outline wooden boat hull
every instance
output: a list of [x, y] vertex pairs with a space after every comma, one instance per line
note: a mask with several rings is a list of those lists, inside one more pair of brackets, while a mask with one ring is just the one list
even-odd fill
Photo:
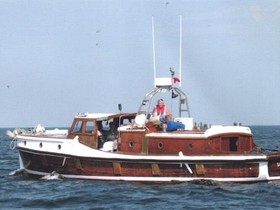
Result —
[[183, 182], [199, 180], [208, 180], [222, 182], [254, 182], [280, 180], [280, 156], [271, 160], [267, 160], [263, 156], [247, 157], [230, 160], [221, 156], [216, 158], [212, 156], [208, 161], [206, 157], [196, 158], [194, 156], [192, 160], [184, 161], [176, 160], [172, 159], [158, 160], [146, 158], [130, 159], [115, 159], [80, 156], [82, 157], [66, 155], [21, 149], [19, 149], [19, 153], [21, 168], [31, 176], [37, 176], [41, 177], [54, 172], [58, 173], [61, 177], [68, 178], [90, 179], [99, 180], [119, 180], [141, 182]]

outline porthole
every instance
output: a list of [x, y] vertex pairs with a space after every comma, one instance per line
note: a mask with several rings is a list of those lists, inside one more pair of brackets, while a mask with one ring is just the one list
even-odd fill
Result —
[[189, 150], [192, 150], [193, 146], [194, 145], [190, 144], [188, 146]]
[[163, 144], [164, 143], [160, 142], [158, 144], [158, 149], [162, 150], [163, 148]]
[[40, 142], [39, 147], [42, 148], [43, 144], [41, 143]]
[[134, 146], [134, 142], [133, 141], [129, 141], [128, 146], [131, 148], [135, 147]]
[[61, 145], [59, 144], [58, 146], [58, 150], [60, 150], [61, 149]]

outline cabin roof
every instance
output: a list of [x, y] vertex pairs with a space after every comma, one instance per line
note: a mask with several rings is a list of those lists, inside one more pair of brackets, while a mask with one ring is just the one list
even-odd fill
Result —
[[155, 132], [147, 134], [148, 138], [149, 137], [166, 138], [167, 137], [186, 138], [186, 137], [199, 138], [208, 138], [214, 136], [223, 134], [224, 135], [230, 134], [231, 135], [238, 134], [242, 134], [251, 136], [252, 134], [250, 128], [241, 126], [223, 126], [215, 125], [205, 131], [193, 130], [195, 131], [175, 132]]
[[94, 119], [98, 121], [104, 120], [108, 120], [114, 118], [122, 117], [126, 116], [130, 116], [132, 117], [136, 116], [136, 113], [78, 113], [75, 117], [75, 119]]

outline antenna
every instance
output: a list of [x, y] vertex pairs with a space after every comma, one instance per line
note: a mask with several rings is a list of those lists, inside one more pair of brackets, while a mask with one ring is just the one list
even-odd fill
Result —
[[153, 61], [154, 75], [154, 84], [156, 87], [156, 81], [155, 83], [156, 77], [156, 63], [155, 56], [156, 58], [155, 51], [155, 41], [154, 26], [154, 18], [152, 15], [152, 35], [153, 49]]
[[181, 87], [182, 80], [181, 76], [182, 77], [181, 73], [182, 71], [182, 16], [180, 16], [180, 41], [179, 56], [179, 79], [180, 77], [179, 87]]
[[[179, 79], [180, 79], [179, 83], [179, 87], [181, 87], [182, 83], [182, 16], [180, 16], [180, 30], [179, 35], [180, 39], [179, 48]], [[154, 21], [154, 16], [152, 16], [152, 35], [153, 53], [153, 60], [154, 78], [154, 84], [156, 88], [157, 71], [156, 68], [156, 60], [155, 43], [155, 38]]]
[[122, 104], [118, 104], [118, 108], [121, 114], [122, 110]]

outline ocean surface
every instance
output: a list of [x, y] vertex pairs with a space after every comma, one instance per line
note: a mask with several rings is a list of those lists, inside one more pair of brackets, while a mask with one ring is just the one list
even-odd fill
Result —
[[[1, 128], [0, 131], [0, 152], [1, 156], [0, 161], [0, 209], [59, 209], [63, 210], [76, 209], [82, 210], [83, 209], [148, 209], [213, 209], [280, 209], [280, 182], [276, 182], [249, 184], [215, 184], [191, 183], [169, 184], [141, 184], [125, 182], [109, 182], [86, 180], [78, 180], [60, 179], [56, 177], [45, 177], [45, 179], [32, 179], [23, 177], [17, 170], [19, 168], [17, 151], [10, 149], [10, 141], [5, 135], [6, 129]], [[280, 145], [280, 126], [250, 126], [257, 144], [265, 148], [274, 148]]]

